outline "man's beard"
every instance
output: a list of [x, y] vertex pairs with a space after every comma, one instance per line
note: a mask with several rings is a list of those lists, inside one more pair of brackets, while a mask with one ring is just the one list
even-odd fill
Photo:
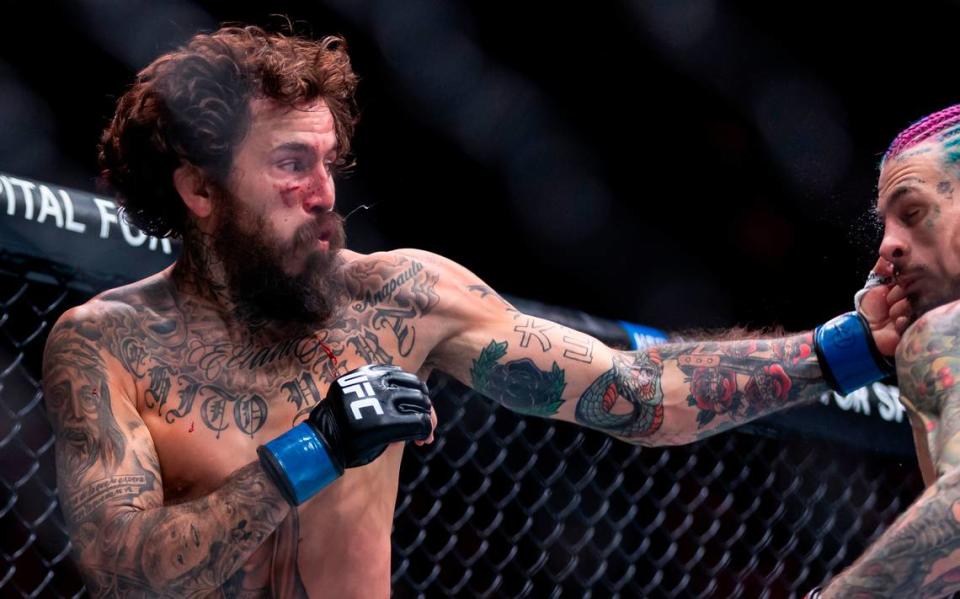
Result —
[[924, 295], [918, 294], [906, 294], [911, 308], [909, 319], [911, 323], [916, 322], [921, 316], [934, 309], [960, 299], [960, 294], [955, 290], [943, 290], [939, 293], [934, 295], [928, 294]]
[[960, 300], [960, 281], [949, 278], [934, 279], [928, 272], [923, 274], [928, 280], [923, 289], [905, 294], [911, 309], [908, 319], [912, 323], [928, 312], [941, 306]]
[[[339, 252], [345, 245], [345, 235], [342, 218], [334, 212], [325, 212], [298, 229], [290, 242], [283, 244], [269, 244], [266, 221], [263, 216], [250, 214], [230, 193], [225, 193], [221, 205], [226, 207], [230, 217], [222, 219], [213, 236], [213, 249], [223, 266], [230, 297], [237, 306], [238, 316], [249, 325], [260, 325], [267, 321], [328, 326], [336, 315], [342, 297], [343, 283], [339, 271]], [[307, 254], [300, 274], [290, 275], [283, 271], [284, 260]], [[327, 251], [312, 250], [323, 231], [329, 232]]]

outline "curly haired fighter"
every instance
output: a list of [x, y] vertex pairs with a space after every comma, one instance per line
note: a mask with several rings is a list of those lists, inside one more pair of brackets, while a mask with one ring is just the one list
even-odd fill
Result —
[[884, 361], [874, 358], [873, 342], [889, 356], [900, 336], [893, 291], [883, 285], [868, 292], [862, 317], [851, 312], [810, 333], [774, 339], [667, 343], [635, 352], [615, 351], [587, 335], [516, 310], [464, 267], [430, 252], [406, 249], [363, 255], [344, 249], [343, 226], [334, 210], [336, 170], [348, 163], [356, 81], [341, 39], [331, 37], [317, 42], [247, 27], [201, 35], [146, 67], [122, 98], [102, 140], [102, 165], [130, 220], [150, 234], [181, 236], [184, 249], [174, 266], [147, 279], [110, 291], [65, 314], [51, 333], [45, 353], [45, 397], [56, 432], [60, 491], [78, 562], [96, 596], [276, 596], [387, 597], [390, 589], [390, 537], [403, 439], [429, 440], [429, 408], [414, 382], [395, 376], [368, 390], [352, 370], [382, 363], [426, 376], [433, 368], [444, 370], [511, 409], [597, 428], [626, 441], [651, 445], [689, 442], [770, 412], [812, 399], [828, 388], [825, 377], [844, 390], [884, 376]]

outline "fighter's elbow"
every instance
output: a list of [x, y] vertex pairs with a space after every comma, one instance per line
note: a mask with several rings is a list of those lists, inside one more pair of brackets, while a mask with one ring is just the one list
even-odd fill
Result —
[[670, 410], [665, 410], [661, 420], [657, 425], [643, 432], [628, 436], [616, 436], [620, 439], [633, 445], [645, 447], [660, 447], [681, 446], [690, 444], [700, 440], [701, 436], [697, 431], [692, 428], [678, 425], [678, 419], [671, 417]]
[[72, 522], [70, 534], [74, 561], [83, 579], [91, 597], [124, 596], [167, 596], [171, 589], [164, 582], [146, 576], [145, 565], [135, 558], [142, 552], [136, 549], [136, 545], [146, 546], [152, 542], [143, 535], [141, 523], [144, 510], [129, 506], [118, 506], [101, 517], [79, 522]]

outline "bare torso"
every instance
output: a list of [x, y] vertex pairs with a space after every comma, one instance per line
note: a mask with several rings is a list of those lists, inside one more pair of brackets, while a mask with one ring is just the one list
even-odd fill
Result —
[[[161, 466], [165, 506], [205, 496], [220, 487], [231, 473], [256, 459], [256, 448], [304, 420], [336, 376], [368, 363], [391, 363], [426, 377], [424, 362], [434, 339], [420, 318], [431, 310], [432, 273], [415, 262], [386, 255], [366, 256], [350, 253], [350, 300], [341, 319], [331, 327], [263, 341], [233, 340], [213, 315], [192, 305], [191, 298], [176, 294], [166, 272], [103, 297], [124, 303], [126, 316], [113, 321], [123, 363], [114, 365], [131, 381], [136, 407], [151, 435]], [[226, 596], [355, 597], [389, 596], [390, 585], [390, 538], [403, 445], [396, 444], [368, 466], [353, 469], [296, 510], [221, 589]], [[183, 553], [169, 556], [170, 560], [184, 560]]]

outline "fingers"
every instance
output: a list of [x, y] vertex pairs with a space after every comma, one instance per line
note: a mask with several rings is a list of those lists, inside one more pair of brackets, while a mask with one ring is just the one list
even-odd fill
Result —
[[437, 417], [429, 396], [429, 388], [417, 376], [394, 366], [378, 366], [378, 369], [389, 370], [388, 374], [384, 375], [383, 382], [388, 385], [394, 387], [391, 397], [391, 402], [396, 413], [413, 417], [417, 424], [417, 432], [406, 439], [414, 441], [415, 445], [424, 445], [434, 442], [434, 432], [437, 422]]
[[882, 329], [884, 330], [874, 332], [874, 343], [881, 354], [888, 357], [894, 356], [900, 337], [898, 333], [891, 329]]
[[895, 321], [902, 317], [910, 317], [912, 309], [907, 299], [903, 298], [891, 305], [889, 309], [889, 318]]
[[413, 440], [416, 445], [421, 446], [427, 444], [432, 443], [434, 438], [434, 422], [432, 415], [422, 414], [418, 416], [420, 428], [417, 435]]
[[430, 393], [427, 387], [416, 375], [400, 370], [396, 371], [384, 376], [384, 380], [389, 384], [393, 384], [394, 386], [417, 390], [426, 394]]
[[899, 318], [905, 318], [908, 325], [912, 310], [903, 287], [895, 284], [874, 287], [864, 292], [859, 305], [860, 311], [872, 326], [887, 326], [892, 321], [899, 332], [903, 332], [899, 322]]
[[906, 297], [906, 294], [903, 288], [899, 285], [895, 285], [890, 288], [888, 295], [887, 293], [886, 299], [888, 304], [892, 305], [898, 302]]
[[430, 419], [431, 429], [428, 437], [423, 440], [419, 440], [414, 443], [419, 446], [433, 443], [435, 439], [435, 434], [436, 428], [438, 421], [436, 412], [431, 406]]
[[898, 335], [902, 335], [912, 322], [912, 306], [907, 298], [904, 290], [901, 286], [895, 285], [891, 289], [886, 299], [889, 306], [889, 317], [893, 322], [894, 328]]
[[412, 416], [417, 423], [417, 432], [407, 439], [415, 441], [419, 446], [433, 441], [433, 432], [437, 422], [436, 415], [429, 397], [419, 389], [397, 389], [392, 396], [392, 404], [397, 413], [408, 417]]
[[910, 317], [900, 317], [895, 320], [895, 328], [900, 335], [902, 335], [910, 325]]
[[412, 389], [398, 388], [391, 394], [391, 401], [396, 411], [401, 414], [429, 414], [432, 410], [432, 404], [429, 397], [419, 389]]
[[888, 296], [891, 291], [890, 287], [884, 285], [876, 286], [864, 291], [859, 303], [859, 310], [868, 321], [872, 323], [876, 323], [884, 321], [888, 316], [888, 311], [889, 301]]

